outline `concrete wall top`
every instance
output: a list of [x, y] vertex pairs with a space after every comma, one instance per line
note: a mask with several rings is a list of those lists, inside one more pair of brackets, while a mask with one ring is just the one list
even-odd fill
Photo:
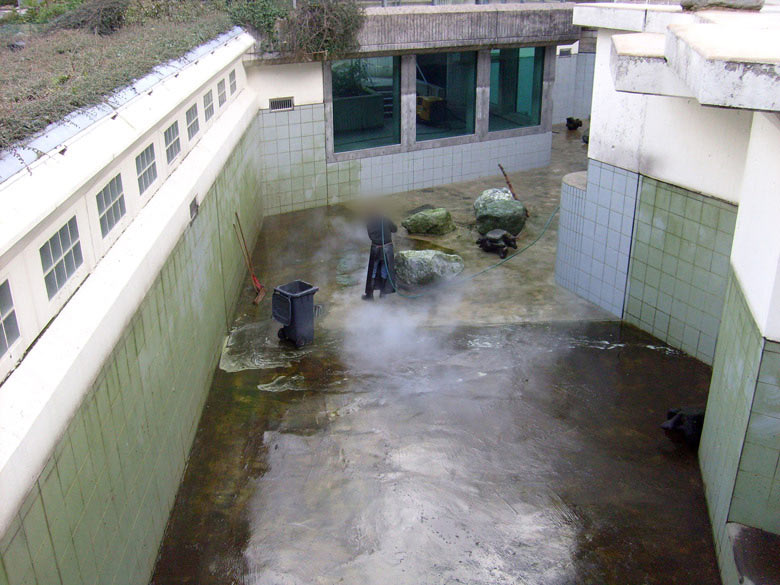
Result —
[[360, 53], [415, 52], [427, 50], [450, 48], [470, 48], [507, 45], [531, 45], [569, 43], [579, 40], [580, 28], [572, 24], [573, 4], [516, 3], [514, 4], [411, 6], [381, 8], [377, 7], [366, 9], [366, 21], [359, 35]]

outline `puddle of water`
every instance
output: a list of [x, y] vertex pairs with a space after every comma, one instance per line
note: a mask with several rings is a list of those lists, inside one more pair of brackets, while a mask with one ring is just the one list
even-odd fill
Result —
[[283, 392], [293, 390], [304, 390], [303, 384], [305, 380], [303, 376], [299, 374], [290, 376], [284, 375], [277, 376], [272, 382], [257, 385], [257, 389], [264, 392]]
[[361, 306], [350, 328], [340, 337], [323, 332], [304, 352], [285, 348], [270, 338], [268, 323], [234, 329], [225, 350], [234, 369], [221, 368], [215, 375], [188, 467], [165, 538], [153, 581], [154, 585], [301, 585], [340, 583], [347, 585], [405, 585], [467, 583], [475, 585], [670, 584], [716, 585], [718, 579], [695, 455], [666, 442], [656, 420], [669, 405], [699, 399], [706, 393], [708, 369], [685, 356], [660, 351], [641, 333], [612, 324], [424, 329], [412, 313], [392, 312], [393, 327], [382, 332], [380, 309]]

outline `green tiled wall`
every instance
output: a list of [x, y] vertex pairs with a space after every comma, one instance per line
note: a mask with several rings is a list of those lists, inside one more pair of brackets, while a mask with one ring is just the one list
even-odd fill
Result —
[[628, 288], [624, 319], [661, 339], [709, 364], [713, 362], [729, 268], [729, 260], [736, 219], [736, 206], [642, 176], [640, 198], [635, 219], [628, 282]]
[[780, 459], [780, 343], [765, 340], [752, 406], [735, 485], [729, 520], [780, 534], [780, 471], [777, 464]]
[[204, 200], [196, 219], [183, 235], [63, 436], [8, 531], [0, 539], [0, 585], [73, 585], [148, 584], [169, 512], [175, 497], [225, 331], [243, 276], [242, 260], [232, 227], [234, 211], [241, 213], [244, 230], [251, 244], [262, 222], [261, 184], [258, 170], [259, 122], [249, 128]]
[[266, 147], [262, 157], [262, 171], [267, 192], [264, 203], [268, 215], [327, 205], [329, 193], [326, 174], [326, 162], [324, 105], [301, 105], [290, 111], [261, 111], [259, 115], [263, 143]]
[[726, 528], [743, 445], [758, 377], [763, 344], [763, 339], [750, 311], [737, 278], [731, 273], [728, 280], [722, 320], [713, 366], [713, 370], [699, 454], [700, 464], [717, 551], [724, 582], [730, 585], [738, 582], [728, 535]]

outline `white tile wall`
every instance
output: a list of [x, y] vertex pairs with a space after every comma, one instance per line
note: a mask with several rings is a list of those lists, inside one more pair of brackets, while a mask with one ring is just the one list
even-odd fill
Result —
[[564, 123], [567, 117], [571, 116], [585, 119], [590, 117], [591, 103], [593, 88], [593, 77], [595, 62], [595, 53], [580, 53], [567, 56], [558, 56], [556, 64], [556, 77], [552, 92], [553, 106], [553, 124]]
[[590, 159], [588, 168], [587, 187], [585, 191], [564, 184], [562, 188], [558, 248], [556, 263], [556, 282], [621, 318], [625, 299], [631, 242], [639, 179], [638, 174]]

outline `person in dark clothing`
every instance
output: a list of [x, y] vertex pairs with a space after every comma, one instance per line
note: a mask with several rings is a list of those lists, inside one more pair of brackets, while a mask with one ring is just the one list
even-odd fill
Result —
[[381, 215], [372, 215], [367, 222], [367, 230], [371, 243], [370, 254], [368, 264], [364, 300], [372, 300], [374, 291], [379, 290], [381, 296], [395, 292], [394, 252], [392, 238], [392, 233], [397, 232], [397, 226], [389, 219]]

